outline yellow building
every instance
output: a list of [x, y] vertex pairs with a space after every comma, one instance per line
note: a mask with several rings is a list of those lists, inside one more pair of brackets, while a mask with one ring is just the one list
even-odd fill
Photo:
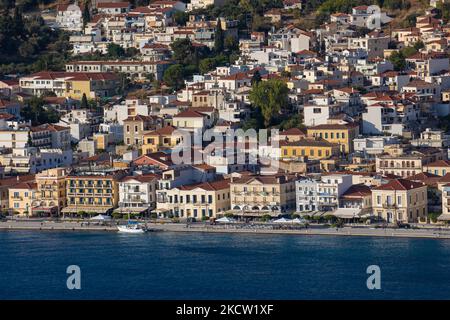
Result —
[[427, 186], [421, 183], [403, 179], [396, 179], [390, 181], [386, 184], [381, 185], [372, 189], [372, 200], [373, 214], [389, 223], [404, 222], [418, 222], [420, 218], [426, 217], [427, 213]]
[[319, 138], [305, 138], [297, 141], [291, 142], [287, 142], [281, 141], [280, 143], [281, 159], [294, 159], [302, 157], [307, 157], [310, 159], [325, 159], [339, 154], [339, 145], [327, 141]]
[[56, 168], [43, 171], [36, 175], [36, 179], [37, 189], [35, 205], [33, 207], [33, 213], [40, 214], [48, 214], [50, 215], [55, 214], [59, 215], [61, 211], [66, 205], [66, 169], [62, 168]]
[[261, 216], [266, 215], [277, 216], [284, 213], [294, 212], [296, 207], [296, 202], [295, 183], [296, 177], [293, 175], [283, 175], [266, 176], [249, 175], [238, 178], [233, 178], [230, 184], [231, 202], [232, 213], [243, 216]]
[[423, 169], [425, 173], [426, 172], [431, 173], [440, 176], [444, 176], [448, 173], [450, 173], [450, 161], [448, 160], [440, 160], [424, 165]]
[[347, 124], [324, 124], [308, 128], [307, 131], [308, 135], [312, 137], [318, 137], [323, 139], [331, 143], [340, 144], [340, 150], [345, 153], [349, 153], [353, 152], [353, 141], [359, 134], [359, 125], [356, 123], [349, 123]]
[[193, 218], [200, 219], [204, 218], [215, 217], [219, 214], [223, 214], [230, 209], [230, 180], [217, 180], [219, 181], [206, 182], [189, 185], [185, 185], [167, 190], [165, 199], [157, 198], [157, 211], [163, 214], [169, 213], [174, 216], [186, 218]]
[[9, 210], [14, 214], [26, 216], [32, 216], [32, 207], [35, 196], [37, 190], [37, 186], [35, 182], [23, 182], [14, 186], [9, 189], [9, 202], [10, 206]]
[[119, 198], [119, 190], [118, 181], [126, 174], [122, 171], [118, 171], [116, 172], [82, 172], [69, 175], [66, 179], [66, 189], [67, 207], [63, 209], [63, 213], [79, 213], [81, 212], [103, 214], [111, 212], [113, 208], [117, 207]]
[[167, 126], [160, 129], [146, 133], [143, 136], [142, 154], [147, 154], [159, 151], [163, 149], [172, 148], [182, 141], [182, 136], [174, 134], [176, 128], [172, 126]]
[[21, 78], [19, 83], [22, 92], [34, 95], [39, 96], [48, 92], [53, 92], [59, 97], [69, 97], [75, 99], [81, 99], [84, 93], [88, 98], [108, 97], [116, 94], [120, 84], [119, 77], [114, 73], [87, 73], [81, 72], [77, 73], [69, 72], [56, 72], [42, 71]]
[[97, 150], [107, 150], [108, 147], [110, 143], [110, 134], [108, 133], [95, 133], [93, 136], [93, 140], [96, 142]]

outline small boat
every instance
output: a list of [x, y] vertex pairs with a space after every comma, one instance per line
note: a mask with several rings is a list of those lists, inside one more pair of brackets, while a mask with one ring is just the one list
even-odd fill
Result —
[[137, 224], [126, 224], [128, 225], [118, 226], [117, 227], [119, 232], [128, 233], [138, 234], [139, 233], [145, 233], [146, 231], [146, 229], [142, 228]]

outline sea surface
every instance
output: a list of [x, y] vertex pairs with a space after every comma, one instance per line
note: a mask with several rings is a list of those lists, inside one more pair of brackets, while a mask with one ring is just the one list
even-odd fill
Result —
[[[388, 238], [315, 236], [181, 233], [159, 232], [142, 235], [131, 235], [101, 232], [66, 232], [0, 231], [0, 300], [7, 299], [348, 299], [450, 299], [450, 240]], [[369, 265], [379, 265], [381, 290], [368, 290], [366, 281], [369, 276], [366, 272]], [[80, 269], [80, 290], [68, 290], [66, 283], [69, 276], [66, 272], [69, 265], [77, 265]]]

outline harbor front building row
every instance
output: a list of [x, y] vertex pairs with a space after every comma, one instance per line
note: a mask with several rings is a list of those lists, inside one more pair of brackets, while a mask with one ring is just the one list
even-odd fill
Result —
[[[36, 175], [30, 175], [28, 179], [8, 179], [8, 197], [4, 206], [10, 214], [29, 216], [41, 216], [101, 214], [117, 213], [123, 215], [153, 213], [160, 217], [192, 218], [202, 220], [230, 215], [246, 218], [278, 217], [292, 214], [313, 215], [318, 213], [339, 215], [341, 211], [352, 212], [352, 218], [369, 218], [386, 221], [390, 223], [422, 221], [427, 215], [427, 186], [421, 182], [398, 178], [387, 179], [381, 183], [370, 185], [361, 181], [358, 175], [334, 173], [320, 176], [299, 176], [290, 174], [260, 175], [248, 172], [236, 173], [226, 178], [216, 174], [209, 166], [191, 166], [178, 171], [165, 170], [169, 175], [163, 178], [164, 174], [134, 172], [133, 174], [123, 169], [114, 169], [99, 171], [68, 171], [62, 168], [57, 168], [44, 171]], [[443, 195], [450, 193], [444, 190]]]

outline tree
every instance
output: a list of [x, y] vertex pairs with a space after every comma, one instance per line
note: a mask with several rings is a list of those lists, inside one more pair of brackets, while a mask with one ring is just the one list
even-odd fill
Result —
[[199, 64], [199, 69], [202, 74], [204, 74], [208, 72], [216, 67], [216, 60], [213, 58], [204, 58], [206, 59], [202, 59]]
[[221, 25], [221, 20], [219, 19], [217, 19], [217, 25], [215, 30], [214, 41], [214, 49], [216, 53], [220, 53], [223, 51], [224, 47], [224, 34]]
[[231, 35], [229, 35], [225, 37], [224, 44], [225, 49], [229, 50], [230, 51], [234, 51], [238, 49], [238, 42], [237, 42], [235, 37]]
[[260, 107], [262, 115], [264, 119], [264, 124], [267, 128], [270, 125], [273, 118], [277, 114], [283, 109], [287, 107], [288, 103], [288, 89], [285, 83], [278, 79], [272, 79], [267, 81], [255, 82], [252, 87], [252, 90], [250, 91], [249, 98], [253, 106]]
[[403, 52], [395, 51], [388, 57], [389, 61], [391, 61], [394, 66], [394, 70], [399, 71], [404, 70], [406, 67], [406, 61], [404, 55], [401, 53]]
[[112, 58], [119, 58], [125, 56], [125, 50], [120, 45], [113, 43], [109, 43], [107, 47], [108, 56], [109, 56]]
[[57, 111], [53, 108], [49, 107], [44, 107], [45, 103], [42, 97], [32, 97], [27, 103], [24, 108], [21, 109], [21, 116], [26, 120], [31, 120], [33, 125], [38, 125], [46, 123], [55, 123], [59, 121], [59, 115]]
[[86, 109], [88, 108], [88, 101], [85, 93], [83, 93], [81, 101], [81, 108]]
[[251, 81], [252, 86], [254, 86], [252, 85], [261, 81], [261, 76], [259, 70], [256, 70], [253, 74]]
[[28, 132], [27, 145], [28, 147], [32, 147], [33, 145], [31, 136], [31, 132], [29, 130]]
[[91, 21], [90, 11], [89, 6], [89, 2], [87, 1], [85, 1], [82, 15], [83, 21], [83, 28], [85, 27], [87, 23]]
[[176, 11], [173, 15], [173, 19], [175, 20], [176, 24], [182, 26], [180, 25], [185, 25], [188, 19], [188, 14], [186, 12], [182, 11]]
[[163, 78], [164, 82], [169, 86], [176, 90], [180, 89], [183, 85], [183, 81], [184, 71], [183, 66], [179, 64], [175, 64], [168, 67], [164, 73]]

